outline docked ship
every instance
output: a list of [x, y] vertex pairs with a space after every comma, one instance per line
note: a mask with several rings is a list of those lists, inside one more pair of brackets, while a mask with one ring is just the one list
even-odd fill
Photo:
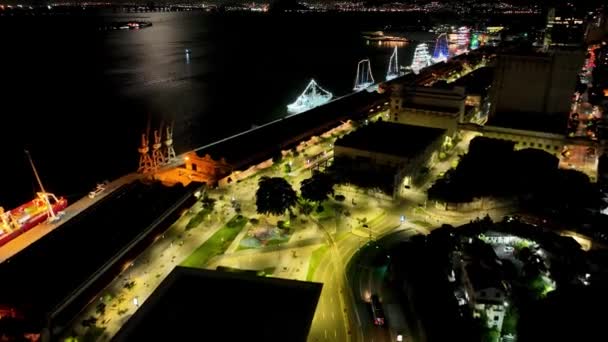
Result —
[[51, 193], [39, 192], [37, 198], [14, 209], [5, 212], [0, 206], [0, 246], [2, 246], [24, 233], [49, 219], [57, 217], [67, 206], [67, 200], [62, 197], [58, 198]]
[[35, 199], [16, 208], [5, 212], [0, 206], [0, 247], [13, 240], [22, 234], [44, 222], [49, 221], [54, 221], [60, 218], [64, 212], [62, 212], [67, 206], [67, 199], [62, 197], [58, 198], [53, 194], [45, 192], [29, 152], [26, 151], [28, 158], [41, 190]]
[[406, 42], [408, 41], [405, 37], [385, 35], [383, 31], [374, 31], [372, 32], [363, 32], [362, 34], [363, 38], [370, 41], [387, 42]]
[[138, 21], [130, 21], [126, 22], [115, 22], [104, 25], [101, 29], [108, 30], [131, 30], [140, 29], [152, 26], [152, 22]]
[[328, 102], [333, 98], [333, 94], [329, 92], [319, 86], [313, 78], [308, 85], [302, 93], [296, 100], [296, 101], [286, 106], [289, 114], [298, 114], [324, 104]]

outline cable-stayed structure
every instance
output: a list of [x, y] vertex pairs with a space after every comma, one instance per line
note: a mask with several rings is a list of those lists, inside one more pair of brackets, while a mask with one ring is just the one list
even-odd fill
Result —
[[295, 102], [287, 106], [288, 112], [292, 114], [296, 114], [313, 108], [324, 104], [331, 100], [333, 96], [333, 94], [325, 90], [318, 85], [314, 79], [311, 80], [301, 95], [297, 98]]
[[355, 91], [360, 91], [369, 87], [375, 83], [372, 73], [371, 69], [370, 60], [368, 59], [364, 59], [359, 62], [357, 66], [357, 71], [354, 88], [352, 89]]

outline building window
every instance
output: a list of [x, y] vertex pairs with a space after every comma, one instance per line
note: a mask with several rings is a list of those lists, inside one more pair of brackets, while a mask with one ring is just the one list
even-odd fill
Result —
[[500, 293], [499, 292], [495, 292], [495, 297], [498, 298], [500, 297]]
[[494, 321], [498, 321], [499, 320], [499, 316], [495, 315], [494, 317]]
[[547, 144], [545, 147], [546, 149], [550, 149], [550, 145]]

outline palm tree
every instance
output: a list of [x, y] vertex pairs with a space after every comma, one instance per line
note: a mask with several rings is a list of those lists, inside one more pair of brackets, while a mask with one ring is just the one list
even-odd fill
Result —
[[261, 177], [258, 183], [258, 189], [256, 193], [256, 205], [258, 214], [275, 215], [281, 215], [295, 205], [297, 200], [297, 195], [290, 184], [285, 179], [278, 177], [268, 178], [270, 177]]

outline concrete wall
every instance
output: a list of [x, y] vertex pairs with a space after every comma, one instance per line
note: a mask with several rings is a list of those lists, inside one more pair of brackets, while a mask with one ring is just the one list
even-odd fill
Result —
[[428, 111], [419, 110], [407, 108], [404, 108], [399, 111], [391, 115], [391, 121], [393, 122], [418, 126], [445, 129], [448, 136], [452, 136], [456, 133], [458, 126], [459, 116], [448, 113]]
[[[353, 148], [335, 145], [334, 148], [334, 157], [345, 157], [353, 159], [362, 159], [363, 163], [361, 164], [361, 168], [373, 168], [372, 165], [398, 167], [406, 165], [412, 161], [407, 158], [398, 156]], [[366, 164], [373, 164], [371, 165], [364, 165]]]
[[578, 51], [555, 51], [551, 67], [550, 87], [545, 100], [545, 112], [550, 113], [567, 113], [569, 112], [577, 80], [577, 76], [583, 65], [585, 57], [584, 50]]
[[516, 150], [528, 148], [533, 148], [545, 151], [559, 157], [564, 147], [567, 143], [565, 136], [557, 134], [516, 129], [494, 126], [481, 126], [473, 124], [460, 124], [458, 129], [478, 132], [482, 133], [483, 136], [491, 138], [505, 140], [515, 142], [515, 148]]
[[551, 72], [550, 57], [534, 56], [499, 56], [496, 68], [495, 67], [494, 83], [492, 86], [492, 113], [499, 112], [543, 112], [545, 108], [544, 104], [546, 92], [549, 86], [549, 77]]
[[527, 55], [503, 55], [498, 57], [492, 88], [492, 113], [500, 112], [569, 113], [571, 100], [576, 84], [577, 75], [584, 61], [584, 53], [580, 51], [553, 51], [547, 54]]
[[[426, 127], [446, 129], [448, 135], [453, 136], [457, 130], [457, 124], [464, 119], [466, 96], [464, 87], [456, 87], [447, 89], [428, 87], [418, 87], [408, 88], [398, 85], [392, 87], [392, 95], [390, 101], [390, 120], [394, 122]], [[426, 106], [431, 106], [436, 108], [423, 108]]]

